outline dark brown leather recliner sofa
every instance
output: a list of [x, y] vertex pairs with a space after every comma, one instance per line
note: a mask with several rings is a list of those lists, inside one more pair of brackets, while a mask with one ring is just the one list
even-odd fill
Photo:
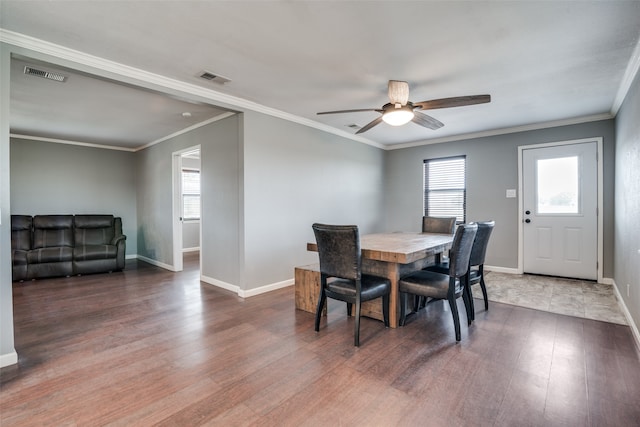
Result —
[[12, 237], [12, 277], [14, 281], [40, 278], [116, 271], [124, 269], [125, 264], [126, 236], [122, 234], [122, 225], [121, 218], [110, 215], [39, 215], [35, 216], [19, 215], [11, 215]]

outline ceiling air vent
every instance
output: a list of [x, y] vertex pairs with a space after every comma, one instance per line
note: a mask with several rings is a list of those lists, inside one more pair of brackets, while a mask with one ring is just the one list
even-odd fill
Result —
[[24, 74], [29, 75], [40, 77], [60, 82], [64, 82], [67, 78], [67, 76], [60, 74], [37, 69], [29, 66], [24, 66]]
[[208, 71], [204, 71], [199, 74], [199, 77], [206, 80], [215, 82], [221, 84], [225, 84], [230, 82], [231, 80], [225, 77], [212, 73]]

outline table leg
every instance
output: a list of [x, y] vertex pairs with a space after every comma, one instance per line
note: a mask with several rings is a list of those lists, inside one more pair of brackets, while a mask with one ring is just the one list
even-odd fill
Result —
[[389, 301], [389, 323], [391, 328], [397, 328], [399, 323], [399, 316], [398, 312], [399, 306], [399, 295], [398, 291], [399, 273], [399, 265], [396, 263], [387, 263], [387, 277], [391, 283], [391, 291]]

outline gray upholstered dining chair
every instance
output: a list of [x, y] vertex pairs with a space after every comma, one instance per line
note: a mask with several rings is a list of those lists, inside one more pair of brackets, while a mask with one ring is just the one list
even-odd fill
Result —
[[409, 294], [436, 299], [446, 299], [450, 306], [454, 323], [456, 342], [461, 340], [459, 316], [457, 308], [457, 299], [462, 296], [465, 302], [468, 324], [471, 325], [471, 316], [466, 284], [469, 278], [469, 261], [473, 244], [478, 227], [476, 224], [463, 224], [458, 226], [453, 241], [450, 253], [448, 274], [444, 274], [425, 270], [420, 270], [400, 279], [399, 284], [400, 305], [401, 309], [400, 326], [405, 325], [407, 298]]
[[354, 345], [359, 347], [360, 315], [362, 302], [382, 297], [384, 325], [389, 327], [389, 296], [391, 288], [391, 282], [386, 278], [370, 275], [362, 274], [361, 252], [358, 227], [354, 225], [330, 225], [317, 223], [312, 226], [315, 236], [319, 255], [321, 279], [319, 295], [315, 321], [315, 332], [319, 331], [320, 320], [325, 306], [327, 297], [346, 302], [348, 316], [352, 315], [352, 305], [356, 307], [355, 320]]
[[[456, 228], [456, 217], [445, 217], [423, 216], [422, 223], [422, 233], [440, 233], [454, 235]], [[426, 298], [416, 296], [414, 303], [414, 310], [418, 310], [426, 305]], [[440, 261], [440, 256], [436, 259]]]
[[[478, 228], [472, 249], [470, 257], [469, 287], [468, 291], [470, 299], [470, 303], [472, 319], [475, 319], [475, 311], [473, 299], [472, 286], [479, 283], [483, 294], [485, 310], [488, 311], [488, 297], [484, 277], [484, 266], [489, 239], [495, 226], [495, 220], [487, 221], [477, 222]], [[427, 270], [446, 274], [449, 270], [449, 262], [445, 261], [438, 264], [425, 268]]]
[[422, 227], [422, 232], [449, 234], [453, 235], [455, 231], [456, 221], [456, 217], [443, 217], [423, 216]]

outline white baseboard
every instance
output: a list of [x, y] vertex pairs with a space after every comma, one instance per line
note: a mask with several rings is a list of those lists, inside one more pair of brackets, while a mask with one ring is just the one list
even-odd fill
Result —
[[0, 368], [1, 368], [12, 365], [17, 364], [18, 360], [18, 356], [16, 351], [14, 350], [13, 352], [5, 354], [0, 355]]
[[520, 274], [517, 268], [510, 268], [494, 266], [485, 265], [484, 268], [485, 271], [491, 271], [508, 274]]
[[239, 295], [240, 294], [240, 290], [239, 286], [235, 285], [206, 276], [201, 275], [200, 280], [208, 284], [227, 290], [235, 293]]
[[248, 297], [254, 296], [272, 291], [286, 287], [292, 286], [294, 283], [294, 278], [256, 288], [255, 288], [244, 291], [245, 290], [240, 290], [238, 294], [243, 298]]
[[[490, 271], [508, 274], [521, 274], [517, 268], [510, 268], [494, 266], [485, 265], [484, 268], [485, 271]], [[602, 278], [602, 279], [599, 283], [604, 284], [611, 285], [615, 284], [612, 278]]]
[[166, 264], [150, 258], [144, 257], [146, 256], [137, 255], [137, 257], [136, 258], [140, 260], [148, 263], [165, 269], [171, 271], [176, 272], [176, 270], [174, 266]]
[[640, 332], [631, 315], [621, 295], [615, 282], [611, 279], [615, 295], [619, 306], [625, 317], [634, 337], [637, 349], [640, 353]]
[[247, 298], [269, 292], [286, 287], [292, 286], [294, 283], [294, 279], [291, 279], [266, 285], [260, 287], [247, 290], [240, 289], [240, 287], [217, 279], [201, 275], [200, 280], [204, 282], [235, 293], [242, 298]]
[[182, 251], [184, 253], [191, 252], [195, 252], [200, 251], [200, 247], [193, 247], [189, 248], [183, 248]]
[[614, 285], [614, 280], [611, 278], [607, 278], [603, 277], [601, 281], [598, 283], [610, 285]]

